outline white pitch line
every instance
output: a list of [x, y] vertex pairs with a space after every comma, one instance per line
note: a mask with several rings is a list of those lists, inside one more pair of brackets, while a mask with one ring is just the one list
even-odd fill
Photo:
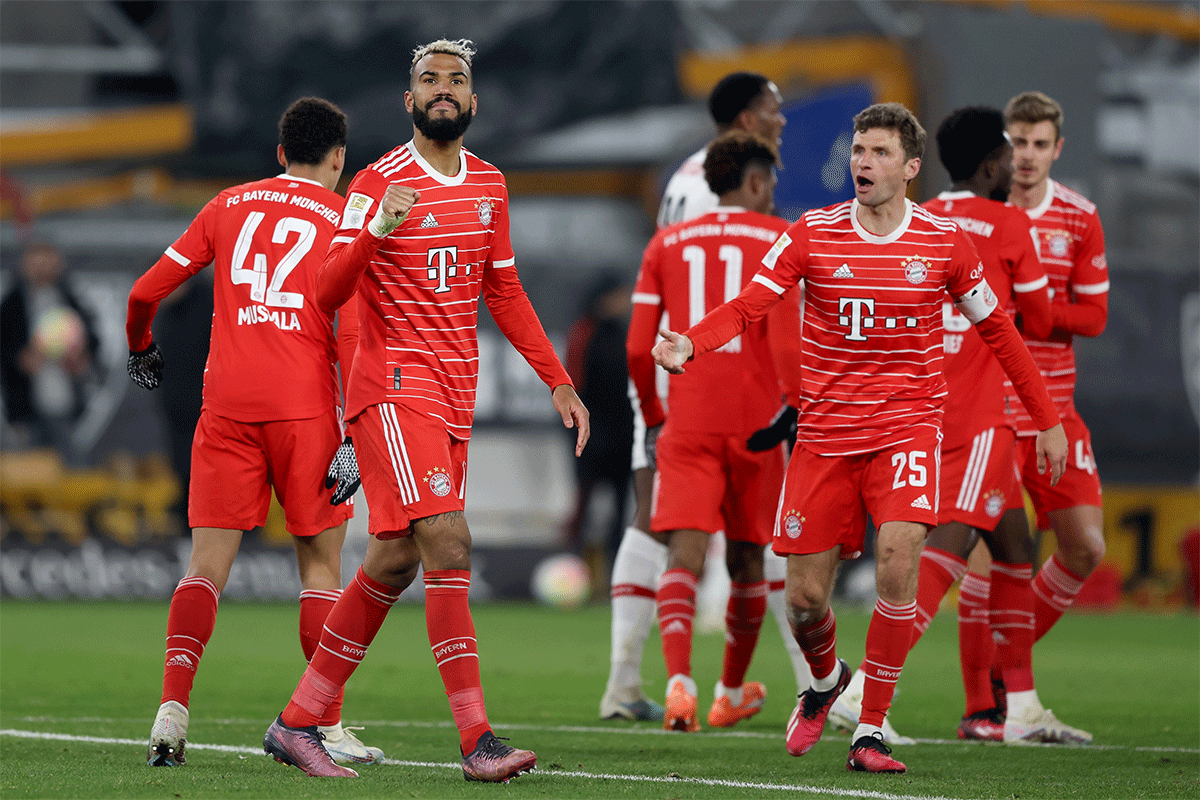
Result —
[[[998, 742], [975, 742], [956, 739], [917, 738], [913, 741], [918, 745], [995, 747], [1041, 747], [1062, 750], [1155, 752], [1167, 753], [1200, 754], [1200, 748], [1095, 744], [1088, 745], [1037, 743], [1006, 744]], [[500, 724], [492, 724], [495, 731], [520, 731], [542, 733], [565, 733], [670, 736], [682, 736], [679, 732], [633, 724], [620, 726], [557, 726], [534, 724]], [[145, 723], [148, 718], [138, 717], [123, 718], [27, 716], [16, 718], [19, 722], [51, 723], [101, 723], [108, 724], [131, 723]], [[353, 724], [375, 727], [442, 729], [454, 728], [453, 721], [375, 720], [354, 719]], [[700, 735], [706, 739], [736, 738], [774, 741], [782, 739], [782, 733], [770, 733], [759, 731], [717, 731], [709, 730]], [[262, 719], [220, 719], [205, 719], [203, 724], [220, 725], [270, 725]], [[820, 740], [849, 742], [847, 735], [825, 733]]]
[[[705, 778], [671, 777], [558, 770], [539, 770], [537, 776], [616, 780], [643, 783], [688, 784], [728, 788], [796, 792], [832, 797], [865, 798], [869, 800], [952, 800], [939, 795], [908, 795], [866, 790], [846, 790], [797, 784], [781, 784]], [[9, 736], [17, 738], [113, 745], [144, 746], [145, 742], [139, 739], [86, 736], [7, 729], [0, 729], [0, 736]], [[188, 750], [208, 750], [241, 755], [267, 756], [261, 749], [238, 746], [208, 744], [188, 742]], [[461, 770], [461, 763], [410, 761], [385, 758], [382, 764], [402, 766]]]

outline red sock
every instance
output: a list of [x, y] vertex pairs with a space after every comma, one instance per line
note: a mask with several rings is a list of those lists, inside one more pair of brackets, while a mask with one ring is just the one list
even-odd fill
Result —
[[1035, 688], [1031, 662], [1031, 651], [1033, 644], [1033, 601], [1031, 564], [1007, 564], [993, 561], [991, 568], [990, 611], [990, 623], [996, 647], [995, 660], [1000, 669], [1008, 692], [1027, 691]]
[[1039, 641], [1053, 626], [1070, 606], [1081, 589], [1086, 577], [1081, 577], [1064, 568], [1056, 552], [1044, 563], [1033, 581], [1035, 623], [1034, 634], [1034, 642]]
[[837, 667], [836, 646], [836, 619], [831, 607], [822, 619], [813, 625], [803, 629], [792, 628], [794, 636], [804, 654], [814, 678], [820, 679], [828, 677]]
[[917, 605], [916, 600], [901, 606], [878, 599], [869, 626], [866, 638], [865, 680], [862, 707], [859, 719], [860, 724], [882, 726], [886, 714], [890, 706], [899, 677], [912, 640]]
[[464, 754], [472, 752], [480, 736], [490, 730], [485, 708], [480, 676], [476, 637], [468, 602], [470, 570], [434, 570], [424, 572], [427, 632], [434, 657], [448, 697], [453, 718], [460, 734], [460, 745]]
[[661, 641], [668, 678], [678, 674], [691, 675], [691, 659], [697, 576], [685, 569], [676, 568], [665, 571], [659, 581], [656, 600]]
[[[317, 649], [326, 619], [340, 596], [340, 590], [303, 590], [300, 595], [299, 637], [306, 661], [310, 661]], [[322, 726], [331, 726], [340, 722], [344, 693], [344, 687], [317, 722]]]
[[964, 577], [960, 588], [958, 617], [960, 661], [966, 698], [966, 716], [992, 708], [994, 704], [991, 690], [990, 673], [995, 651], [989, 620], [989, 580], [969, 571]]
[[967, 572], [967, 561], [947, 551], [926, 546], [921, 554], [916, 616], [910, 648], [914, 647], [931, 623], [950, 587]]
[[172, 596], [168, 618], [162, 698], [161, 702], [177, 701], [187, 708], [196, 672], [206, 646], [214, 630], [219, 596], [217, 588], [211, 580], [201, 577], [192, 577], [181, 580]]
[[767, 606], [768, 585], [766, 581], [746, 584], [732, 582], [726, 617], [726, 637], [721, 682], [728, 688], [735, 688], [742, 685], [754, 652]]
[[306, 727], [319, 724], [326, 711], [341, 695], [347, 681], [365, 655], [369, 645], [376, 636], [399, 592], [368, 577], [360, 567], [354, 578], [344, 590], [326, 618], [319, 644], [287, 707], [281, 715], [284, 724], [293, 727]]

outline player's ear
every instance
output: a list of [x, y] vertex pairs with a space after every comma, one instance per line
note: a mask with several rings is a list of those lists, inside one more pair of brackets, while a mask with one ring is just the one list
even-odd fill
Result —
[[288, 164], [284, 149], [282, 145], [277, 145], [277, 158], [278, 162], [286, 171]]
[[904, 176], [905, 180], [910, 181], [914, 179], [919, 172], [921, 164], [921, 160], [920, 157], [909, 159], [904, 166]]
[[475, 116], [477, 112], [477, 96], [473, 93], [471, 96], [471, 110], [472, 116]]
[[404, 101], [405, 107], [407, 112], [411, 114], [413, 110], [414, 106], [414, 101], [413, 96], [411, 91], [406, 91], [405, 94]]
[[1066, 138], [1060, 135], [1056, 144], [1054, 148], [1053, 156], [1053, 160], [1056, 160], [1060, 157], [1065, 139]]

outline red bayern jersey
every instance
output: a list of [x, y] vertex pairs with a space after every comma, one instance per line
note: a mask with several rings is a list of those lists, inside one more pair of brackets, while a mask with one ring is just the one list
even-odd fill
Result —
[[[472, 424], [479, 367], [478, 304], [481, 292], [499, 328], [550, 387], [570, 384], [519, 282], [509, 235], [509, 201], [504, 178], [498, 169], [463, 148], [457, 174], [451, 178], [432, 168], [410, 140], [357, 174], [349, 187], [343, 222], [326, 257], [327, 269], [352, 251], [348, 246], [368, 236], [369, 262], [357, 285], [359, 340], [347, 391], [347, 420], [374, 404], [395, 402], [442, 420], [451, 435], [466, 441]], [[422, 195], [405, 221], [380, 243], [366, 228], [389, 184], [408, 184]]]
[[905, 219], [887, 236], [872, 235], [857, 220], [857, 199], [806, 213], [783, 234], [763, 259], [763, 267], [738, 298], [687, 332], [698, 354], [706, 352], [744, 321], [757, 319], [790, 288], [803, 279], [799, 441], [819, 455], [849, 455], [876, 451], [912, 440], [923, 429], [940, 429], [947, 384], [942, 376], [943, 347], [942, 298], [948, 290], [953, 297], [971, 297], [977, 320], [990, 314], [996, 303], [982, 276], [982, 268], [973, 244], [957, 225], [905, 200]]
[[[1103, 231], [1095, 205], [1081, 195], [1050, 179], [1045, 197], [1037, 207], [1027, 210], [1038, 239], [1040, 256], [1048, 279], [1052, 308], [1074, 303], [1080, 297], [1106, 303], [1109, 286]], [[1026, 342], [1061, 415], [1073, 408], [1073, 397], [1076, 379], [1075, 358], [1070, 334], [1052, 336], [1048, 342], [1026, 336]], [[1016, 427], [1019, 437], [1036, 435], [1036, 427], [1011, 385], [1006, 384], [1010, 423]]]
[[[650, 353], [656, 339], [658, 323], [663, 314], [690, 327], [700, 321], [711, 309], [736, 297], [755, 274], [763, 256], [789, 224], [785, 220], [734, 207], [719, 207], [703, 216], [659, 230], [646, 248], [633, 296], [634, 308], [627, 341], [630, 375], [636, 385], [647, 426], [660, 424], [665, 416], [655, 388], [655, 369]], [[766, 321], [759, 321], [707, 357], [691, 364], [683, 375], [670, 375], [668, 402], [673, 430], [744, 435], [765, 425], [778, 408], [781, 394], [771, 358]]]
[[[1046, 276], [1038, 256], [1036, 243], [1029, 219], [1023, 210], [1013, 205], [978, 196], [968, 190], [942, 193], [922, 205], [934, 213], [952, 219], [973, 240], [984, 267], [984, 276], [1000, 302], [1010, 314], [1021, 312], [1026, 330], [1038, 331], [1043, 337], [1049, 332], [1051, 321]], [[1006, 424], [1004, 397], [1005, 374], [999, 362], [966, 317], [959, 312], [947, 296], [943, 302], [945, 356], [944, 371], [948, 392], [943, 423], [944, 447], [948, 449], [968, 443], [980, 432]]]
[[286, 174], [229, 188], [210, 201], [159, 261], [135, 283], [129, 301], [127, 336], [131, 350], [146, 349], [151, 341], [150, 325], [160, 300], [209, 263], [214, 263], [214, 306], [210, 350], [204, 377], [203, 406], [218, 415], [244, 422], [314, 418], [340, 402], [334, 366], [337, 356], [331, 313], [322, 312], [315, 301], [316, 277], [339, 221], [343, 198], [315, 182]]

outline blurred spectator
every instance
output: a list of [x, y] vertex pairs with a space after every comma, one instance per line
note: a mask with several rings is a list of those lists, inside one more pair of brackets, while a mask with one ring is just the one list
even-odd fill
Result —
[[615, 506], [603, 545], [608, 564], [612, 563], [624, 529], [631, 474], [630, 457], [633, 439], [633, 413], [628, 396], [628, 376], [625, 352], [625, 341], [631, 307], [631, 286], [618, 272], [610, 271], [601, 274], [584, 293], [579, 316], [569, 330], [566, 367], [584, 403], [591, 413], [592, 435], [583, 453], [575, 462], [577, 487], [574, 512], [564, 527], [568, 546], [577, 551], [583, 548], [589, 509], [595, 489], [602, 484], [608, 484], [612, 490]]
[[82, 307], [66, 279], [62, 254], [53, 242], [37, 238], [28, 244], [21, 255], [18, 281], [0, 303], [0, 382], [7, 416], [13, 435], [7, 447], [54, 446], [71, 462], [80, 458], [71, 445], [71, 430], [86, 406], [86, 380], [93, 368], [99, 342], [91, 315]]

